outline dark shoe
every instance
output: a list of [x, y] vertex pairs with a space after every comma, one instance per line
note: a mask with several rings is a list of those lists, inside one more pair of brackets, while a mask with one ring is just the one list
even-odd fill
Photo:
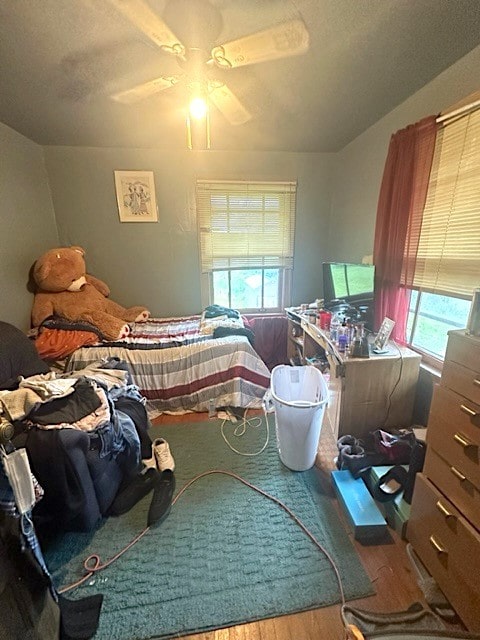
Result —
[[387, 502], [391, 500], [404, 490], [408, 476], [408, 471], [402, 466], [397, 465], [391, 468], [388, 472], [381, 476], [372, 488], [372, 495], [374, 499], [380, 502]]
[[150, 468], [143, 473], [138, 474], [128, 483], [126, 487], [120, 490], [117, 494], [108, 512], [108, 516], [119, 516], [129, 511], [135, 504], [149, 493], [154, 487], [161, 474], [156, 469]]
[[349, 470], [353, 473], [356, 470], [364, 466], [365, 451], [359, 440], [350, 435], [345, 435], [338, 439], [337, 446], [339, 454], [336, 460], [336, 465], [339, 470]]
[[358, 439], [351, 435], [345, 435], [340, 437], [337, 441], [337, 448], [340, 453], [345, 450], [349, 450], [354, 449], [358, 447], [362, 447], [361, 443]]
[[361, 442], [352, 436], [347, 435], [338, 439], [337, 444], [338, 453], [337, 462], [337, 468], [341, 471], [348, 469], [353, 475], [368, 465], [365, 460], [365, 450], [363, 447]]
[[412, 450], [408, 472], [408, 476], [405, 487], [403, 498], [409, 505], [411, 503], [416, 476], [417, 473], [422, 471], [423, 469], [426, 452], [426, 444], [417, 440], [414, 445]]
[[154, 490], [148, 514], [147, 523], [149, 527], [162, 521], [169, 514], [171, 506], [173, 495], [175, 488], [175, 477], [173, 471], [167, 469], [160, 474], [154, 486]]
[[345, 435], [338, 439], [337, 446], [339, 454], [336, 460], [336, 465], [339, 470], [349, 470], [352, 475], [357, 478], [367, 473], [371, 466], [382, 464], [386, 464], [385, 459], [383, 455], [372, 450], [366, 446], [365, 442], [350, 435]]

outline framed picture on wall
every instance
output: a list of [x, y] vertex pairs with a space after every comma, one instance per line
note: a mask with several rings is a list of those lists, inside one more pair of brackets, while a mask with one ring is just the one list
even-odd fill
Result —
[[116, 193], [120, 222], [158, 222], [158, 215], [155, 193], [154, 176], [153, 171], [114, 171]]

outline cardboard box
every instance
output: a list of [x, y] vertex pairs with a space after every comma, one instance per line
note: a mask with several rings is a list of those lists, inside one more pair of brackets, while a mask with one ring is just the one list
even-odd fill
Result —
[[387, 525], [386, 521], [372, 497], [367, 487], [361, 478], [355, 479], [347, 469], [340, 471], [332, 471], [331, 475], [333, 484], [337, 497], [342, 508], [352, 529], [355, 539], [364, 542], [369, 542], [378, 540], [386, 534], [387, 530]]

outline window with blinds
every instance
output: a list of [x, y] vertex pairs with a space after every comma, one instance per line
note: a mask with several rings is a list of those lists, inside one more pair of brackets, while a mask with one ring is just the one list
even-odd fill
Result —
[[480, 108], [443, 125], [437, 135], [434, 157], [422, 222], [413, 286], [421, 290], [450, 296], [471, 297], [474, 288], [480, 286]]
[[[405, 276], [409, 258], [407, 245], [404, 260], [404, 283], [408, 288], [412, 288], [407, 328], [407, 342], [422, 352], [427, 362], [431, 357], [433, 364], [443, 360], [446, 351], [448, 331], [454, 329], [463, 329], [466, 325], [473, 290], [480, 285], [480, 109], [460, 115], [454, 110], [451, 119], [445, 120], [437, 135], [432, 167], [423, 214], [417, 219], [421, 222], [418, 251], [412, 263], [414, 276], [408, 283]], [[472, 103], [474, 108], [478, 101]]]
[[204, 302], [220, 304], [231, 307], [245, 309], [277, 309], [284, 305], [288, 296], [290, 273], [293, 266], [296, 189], [296, 182], [246, 182], [198, 180], [196, 186], [197, 219]]

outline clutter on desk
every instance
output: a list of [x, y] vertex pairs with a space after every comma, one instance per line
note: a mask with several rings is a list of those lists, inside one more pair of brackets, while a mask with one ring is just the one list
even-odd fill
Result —
[[361, 310], [356, 308], [341, 300], [335, 300], [326, 307], [323, 299], [316, 299], [313, 303], [305, 304], [291, 310], [299, 314], [320, 329], [338, 350], [340, 354], [353, 357], [366, 358], [370, 357], [369, 345], [365, 325]]

